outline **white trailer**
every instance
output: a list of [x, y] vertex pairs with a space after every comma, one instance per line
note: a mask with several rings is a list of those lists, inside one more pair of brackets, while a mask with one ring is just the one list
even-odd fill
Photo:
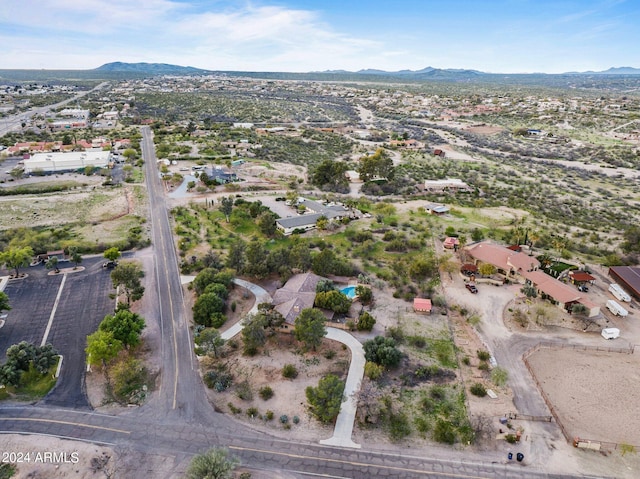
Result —
[[620, 335], [620, 330], [617, 328], [604, 328], [601, 333], [602, 337], [606, 339], [615, 339], [619, 337]]
[[626, 302], [630, 302], [631, 298], [628, 293], [621, 288], [618, 284], [614, 283], [613, 283], [609, 285], [609, 290], [618, 300]]
[[612, 314], [617, 315], [622, 317], [626, 317], [628, 315], [628, 311], [618, 303], [616, 301], [612, 300], [608, 300], [606, 304], [606, 308], [610, 310]]

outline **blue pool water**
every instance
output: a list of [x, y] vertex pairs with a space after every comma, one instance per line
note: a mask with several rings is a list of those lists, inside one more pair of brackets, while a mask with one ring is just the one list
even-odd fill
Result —
[[340, 291], [341, 292], [347, 296], [348, 298], [352, 299], [356, 296], [355, 291], [356, 287], [354, 286], [346, 286], [348, 287], [341, 288]]

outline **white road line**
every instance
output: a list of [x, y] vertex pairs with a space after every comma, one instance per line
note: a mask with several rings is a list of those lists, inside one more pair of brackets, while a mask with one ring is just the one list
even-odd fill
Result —
[[57, 296], [55, 300], [53, 308], [41, 343], [41, 347], [45, 345], [49, 334], [58, 305], [61, 295], [64, 286], [66, 281], [66, 274], [64, 274], [62, 282], [61, 282]]

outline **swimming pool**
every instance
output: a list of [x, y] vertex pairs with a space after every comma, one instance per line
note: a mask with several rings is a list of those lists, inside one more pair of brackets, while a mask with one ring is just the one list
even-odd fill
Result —
[[340, 293], [341, 292], [351, 299], [354, 299], [356, 295], [355, 291], [356, 287], [354, 286], [348, 286], [340, 289]]

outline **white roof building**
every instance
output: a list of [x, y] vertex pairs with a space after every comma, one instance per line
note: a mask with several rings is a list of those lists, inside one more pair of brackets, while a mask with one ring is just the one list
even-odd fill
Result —
[[40, 153], [32, 155], [30, 158], [22, 160], [25, 174], [31, 174], [35, 171], [41, 171], [47, 173], [63, 172], [79, 170], [89, 166], [100, 168], [108, 166], [110, 159], [110, 152], [101, 150], [87, 150], [89, 151], [77, 152], [53, 153]]

